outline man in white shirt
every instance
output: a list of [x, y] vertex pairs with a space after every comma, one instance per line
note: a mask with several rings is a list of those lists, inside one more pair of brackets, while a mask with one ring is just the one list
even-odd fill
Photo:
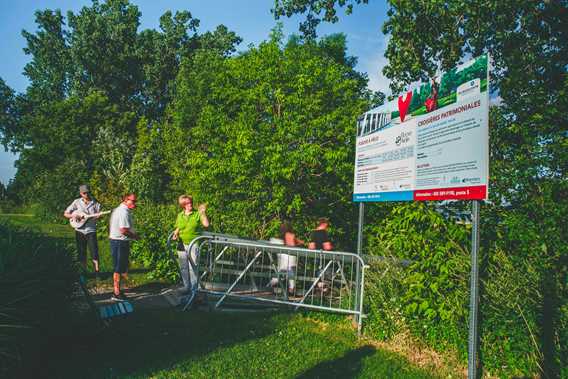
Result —
[[112, 300], [121, 301], [126, 300], [125, 295], [121, 292], [120, 287], [121, 277], [126, 278], [129, 264], [130, 241], [140, 239], [134, 228], [131, 211], [136, 208], [137, 197], [135, 193], [130, 193], [123, 196], [123, 201], [118, 207], [114, 209], [111, 215], [109, 225], [109, 232], [110, 246], [114, 269], [113, 274], [113, 290]]
[[[96, 231], [96, 219], [99, 217], [92, 217], [87, 220], [84, 225], [75, 229], [75, 235], [79, 260], [85, 269], [86, 268], [87, 252], [87, 246], [90, 251], [94, 267], [95, 273], [99, 273], [99, 260], [98, 245]], [[78, 219], [82, 216], [78, 216], [77, 213], [81, 213], [87, 215], [92, 215], [101, 212], [101, 206], [90, 194], [90, 188], [86, 185], [79, 186], [80, 198], [76, 199], [68, 206], [64, 212], [64, 216], [68, 219], [74, 218]]]

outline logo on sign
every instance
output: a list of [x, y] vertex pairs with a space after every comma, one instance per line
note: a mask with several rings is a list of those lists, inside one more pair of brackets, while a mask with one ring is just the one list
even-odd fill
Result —
[[478, 183], [480, 182], [480, 178], [478, 177], [474, 177], [476, 178], [463, 178], [462, 181], [464, 183]]
[[406, 143], [410, 141], [410, 137], [412, 133], [412, 132], [408, 131], [410, 132], [403, 132], [398, 136], [396, 137], [395, 142], [397, 146], [399, 146]]

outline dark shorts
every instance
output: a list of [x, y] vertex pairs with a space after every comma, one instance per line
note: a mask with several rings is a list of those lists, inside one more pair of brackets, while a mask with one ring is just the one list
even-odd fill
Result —
[[129, 241], [121, 240], [115, 240], [111, 239], [110, 244], [111, 254], [113, 259], [114, 273], [124, 273], [128, 272], [129, 261], [130, 245]]
[[96, 232], [86, 234], [76, 231], [75, 234], [79, 261], [84, 264], [86, 263], [87, 253], [87, 249], [90, 250], [91, 255], [92, 259], [98, 261], [99, 259], [98, 247], [97, 236]]

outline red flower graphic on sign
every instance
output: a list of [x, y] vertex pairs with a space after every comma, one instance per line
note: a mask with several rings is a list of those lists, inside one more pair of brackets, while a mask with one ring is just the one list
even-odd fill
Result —
[[407, 113], [412, 97], [412, 91], [408, 91], [406, 94], [404, 101], [403, 99], [403, 95], [399, 96], [398, 101], [398, 108], [401, 121], [402, 122], [404, 122], [405, 117]]

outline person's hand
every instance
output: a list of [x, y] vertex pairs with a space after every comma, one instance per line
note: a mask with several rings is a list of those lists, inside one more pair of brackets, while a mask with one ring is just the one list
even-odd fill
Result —
[[205, 204], [201, 204], [198, 206], [198, 210], [200, 214], [204, 214], [206, 211], [207, 205]]

